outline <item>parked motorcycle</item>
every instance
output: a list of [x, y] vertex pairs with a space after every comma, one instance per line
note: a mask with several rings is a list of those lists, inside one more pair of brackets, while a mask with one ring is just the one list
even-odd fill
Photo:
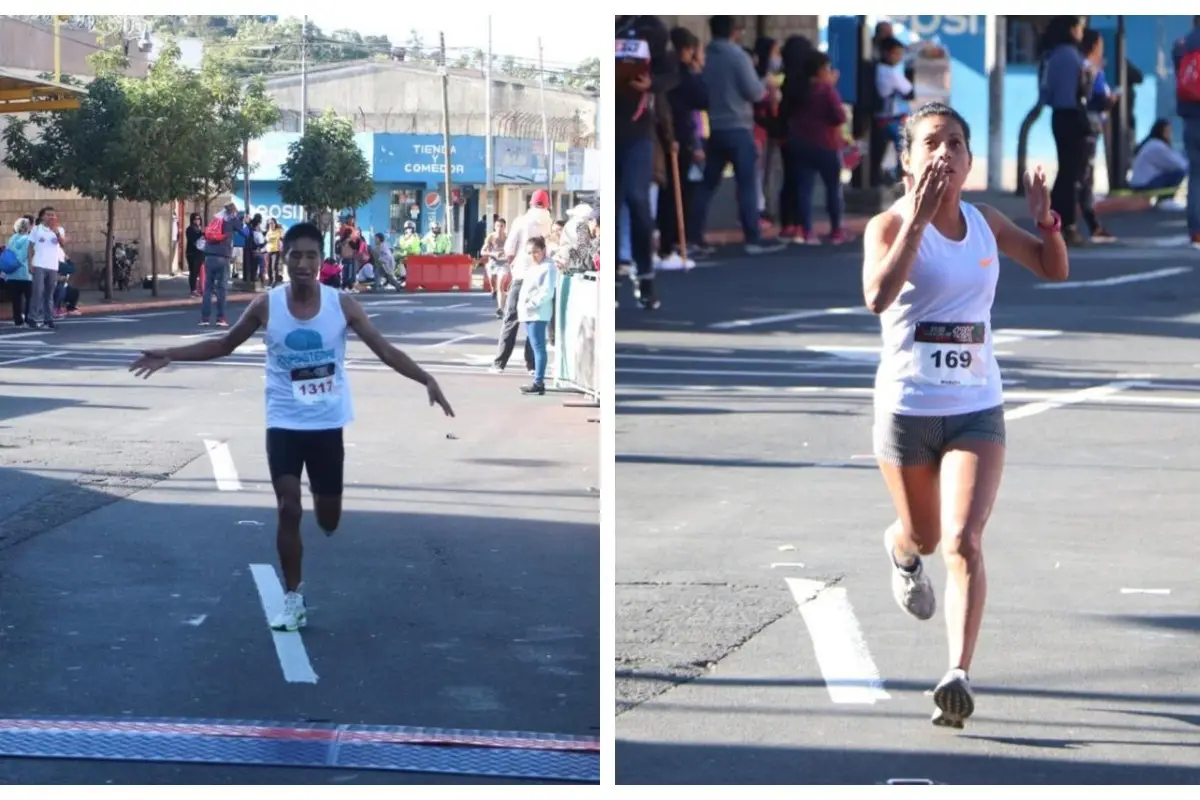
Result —
[[[133, 273], [138, 259], [137, 239], [133, 239], [127, 243], [116, 241], [113, 246], [112, 262], [113, 282], [115, 290], [124, 291], [128, 290], [133, 279]], [[106, 276], [102, 273], [99, 282], [99, 290], [104, 291], [106, 287]]]

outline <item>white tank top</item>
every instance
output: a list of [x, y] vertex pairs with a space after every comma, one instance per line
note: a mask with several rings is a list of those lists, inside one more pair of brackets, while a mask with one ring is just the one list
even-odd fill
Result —
[[288, 309], [288, 284], [271, 290], [268, 296], [269, 316], [265, 337], [267, 350], [265, 391], [267, 427], [294, 430], [320, 430], [341, 428], [354, 420], [353, 408], [345, 373], [345, 356], [347, 325], [336, 289], [320, 284], [320, 310], [310, 321], [296, 319]]
[[962, 241], [950, 241], [930, 225], [923, 234], [908, 280], [894, 303], [880, 316], [883, 344], [875, 388], [876, 412], [922, 416], [945, 416], [970, 413], [998, 406], [1003, 402], [1000, 370], [994, 354], [991, 313], [999, 271], [999, 260], [995, 238], [985, 218], [973, 205], [961, 201], [960, 206], [968, 232]]

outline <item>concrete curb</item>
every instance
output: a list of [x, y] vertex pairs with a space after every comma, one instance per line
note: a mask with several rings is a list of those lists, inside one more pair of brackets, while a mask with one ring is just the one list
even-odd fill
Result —
[[[156, 298], [149, 298], [143, 301], [105, 303], [97, 305], [82, 305], [77, 309], [85, 316], [162, 309], [183, 308], [201, 305], [202, 300], [198, 298], [187, 297], [170, 299]], [[230, 293], [226, 299], [226, 303], [245, 302], [252, 300], [256, 295], [255, 293]], [[11, 308], [0, 309], [0, 321], [11, 321]]]
[[[1147, 211], [1153, 206], [1149, 199], [1136, 196], [1107, 197], [1096, 202], [1096, 214], [1133, 213]], [[744, 237], [740, 230], [708, 231], [706, 237], [709, 244], [716, 246], [743, 243]], [[870, 218], [862, 215], [848, 215], [843, 218], [843, 230], [852, 237], [861, 237]], [[820, 237], [828, 236], [831, 230], [827, 219], [815, 223], [816, 232]], [[762, 235], [764, 239], [773, 239], [779, 230], [773, 225], [763, 230]], [[822, 209], [814, 209], [815, 212], [822, 212]]]

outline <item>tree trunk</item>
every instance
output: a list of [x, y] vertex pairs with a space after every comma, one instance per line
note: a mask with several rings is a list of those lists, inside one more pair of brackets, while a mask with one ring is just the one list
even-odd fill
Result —
[[253, 217], [251, 210], [250, 179], [249, 146], [249, 139], [244, 139], [243, 144], [243, 169], [244, 181], [243, 185], [244, 195], [244, 207], [247, 220]]
[[207, 178], [205, 181], [204, 195], [203, 200], [204, 214], [203, 225], [206, 226], [210, 219], [210, 209], [212, 197], [211, 194], [211, 184]]
[[149, 203], [150, 217], [149, 242], [150, 248], [151, 274], [151, 292], [153, 297], [158, 297], [158, 273], [157, 269], [156, 226], [156, 221], [155, 217], [156, 205], [153, 201]]
[[110, 302], [113, 298], [113, 256], [115, 213], [115, 197], [111, 195], [107, 198], [107, 224], [105, 236], [105, 280], [104, 299]]

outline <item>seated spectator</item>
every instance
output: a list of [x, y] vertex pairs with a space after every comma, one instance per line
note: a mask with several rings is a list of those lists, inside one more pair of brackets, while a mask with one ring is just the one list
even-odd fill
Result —
[[1173, 188], [1177, 189], [1185, 179], [1189, 163], [1183, 154], [1172, 148], [1172, 131], [1169, 120], [1159, 118], [1153, 126], [1147, 138], [1140, 143], [1135, 153], [1129, 187], [1135, 191]]

